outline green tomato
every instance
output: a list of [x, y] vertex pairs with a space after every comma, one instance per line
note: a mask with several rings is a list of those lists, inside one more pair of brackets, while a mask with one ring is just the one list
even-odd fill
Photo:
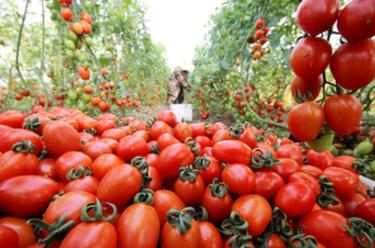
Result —
[[330, 133], [328, 134], [326, 134], [312, 141], [308, 142], [309, 147], [314, 150], [319, 152], [323, 152], [329, 150], [330, 150], [331, 147], [334, 139], [334, 134]]
[[375, 160], [374, 160], [370, 162], [370, 167], [371, 171], [375, 173]]
[[92, 38], [90, 37], [85, 37], [85, 41], [88, 46], [91, 47], [94, 45], [94, 42]]
[[76, 48], [74, 42], [68, 39], [64, 39], [64, 43], [65, 47], [71, 50], [74, 50]]
[[76, 40], [75, 44], [75, 48], [80, 49], [82, 48], [83, 44], [81, 40]]
[[78, 109], [82, 111], [86, 111], [87, 109], [87, 104], [85, 102], [81, 101], [77, 103], [79, 104], [77, 105]]
[[66, 103], [69, 107], [71, 107], [75, 104], [74, 103], [72, 100], [68, 99], [67, 98]]
[[85, 94], [81, 96], [83, 97], [80, 99], [84, 100], [82, 101], [86, 103], [89, 102], [90, 102], [91, 98], [89, 95]]
[[65, 36], [66, 38], [74, 42], [77, 40], [77, 36], [73, 31], [69, 30], [67, 34]]
[[46, 7], [49, 9], [53, 9], [54, 7], [54, 6], [53, 2], [50, 2], [46, 4]]
[[68, 92], [68, 98], [73, 101], [77, 100], [79, 96], [76, 90], [72, 89], [71, 88]]
[[356, 148], [354, 150], [353, 155], [357, 157], [362, 157], [371, 153], [374, 147], [372, 143], [370, 141], [366, 140], [358, 144]]
[[69, 49], [68, 49], [64, 51], [66, 52], [65, 53], [68, 58], [74, 58], [75, 54], [74, 51], [73, 51]]

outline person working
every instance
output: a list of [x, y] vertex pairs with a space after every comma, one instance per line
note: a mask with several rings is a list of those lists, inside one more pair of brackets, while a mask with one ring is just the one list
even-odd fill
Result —
[[168, 104], [179, 104], [183, 103], [184, 99], [184, 89], [191, 89], [191, 84], [187, 82], [188, 74], [189, 74], [188, 70], [184, 69], [180, 67], [176, 67], [171, 74], [169, 80], [168, 85], [167, 96]]

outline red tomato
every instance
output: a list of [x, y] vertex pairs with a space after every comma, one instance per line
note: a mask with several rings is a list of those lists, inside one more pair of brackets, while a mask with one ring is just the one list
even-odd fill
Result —
[[38, 175], [50, 178], [56, 181], [59, 178], [57, 173], [56, 172], [54, 167], [55, 167], [56, 160], [52, 158], [47, 158], [40, 160], [40, 161], [37, 173]]
[[286, 244], [284, 242], [280, 237], [280, 236], [276, 234], [272, 234], [269, 239], [267, 243], [267, 248], [287, 248]]
[[22, 128], [22, 127], [24, 120], [24, 116], [21, 112], [12, 110], [10, 110], [0, 114], [0, 125], [3, 125], [14, 128]]
[[200, 231], [200, 237], [201, 235], [200, 242], [200, 248], [222, 248], [223, 246], [223, 242], [220, 234], [217, 228], [211, 222], [207, 221], [201, 221], [203, 222], [198, 222], [198, 226]]
[[146, 188], [148, 188], [154, 191], [159, 190], [162, 188], [163, 184], [163, 182], [159, 172], [158, 171], [156, 167], [149, 166], [149, 174], [152, 179], [145, 187]]
[[116, 151], [118, 144], [119, 143], [115, 140], [110, 138], [103, 138], [99, 140], [102, 141], [102, 142], [107, 144], [112, 150], [114, 152]]
[[191, 165], [194, 160], [194, 155], [191, 151], [189, 147], [184, 144], [175, 144], [169, 146], [162, 151], [160, 155], [160, 166], [158, 169], [162, 177], [168, 179], [174, 179], [178, 177], [178, 171], [180, 167], [187, 165]]
[[331, 152], [328, 151], [319, 153], [313, 150], [309, 150], [306, 155], [308, 162], [308, 164], [315, 166], [321, 169], [321, 170], [325, 170], [325, 169], [334, 165], [334, 161], [335, 159]]
[[128, 207], [127, 207], [120, 217], [117, 226], [118, 234], [119, 248], [140, 247], [138, 248], [149, 247], [157, 247], [160, 231], [160, 222], [156, 210], [151, 206], [147, 205], [143, 203], [136, 203]]
[[[375, 66], [375, 41], [368, 39], [359, 42], [349, 43], [342, 45], [337, 49], [332, 58], [330, 64], [330, 68], [335, 79], [338, 84], [343, 88], [353, 90], [361, 88], [366, 86], [373, 80], [375, 76], [375, 72], [373, 69]], [[350, 74], [347, 69], [347, 68], [350, 68]]]
[[292, 182], [294, 183], [289, 183], [280, 188], [275, 198], [275, 204], [289, 216], [289, 217], [294, 218], [302, 216], [310, 212], [313, 208], [315, 204], [315, 198], [317, 195], [309, 186], [303, 183], [297, 182]]
[[[80, 76], [82, 80], [86, 80], [90, 79], [90, 73], [89, 69], [82, 66], [80, 66], [78, 70], [79, 76]], [[75, 33], [79, 35], [83, 33], [82, 27], [80, 23], [73, 23], [72, 28], [72, 29]]]
[[353, 167], [353, 165], [356, 160], [356, 158], [351, 156], [343, 155], [336, 157], [334, 160], [333, 166], [338, 167], [349, 170], [350, 171], [354, 173], [358, 173], [357, 172]]
[[190, 127], [192, 131], [192, 137], [195, 138], [199, 136], [207, 137], [205, 136], [206, 134], [206, 127], [204, 122], [200, 122], [198, 123], [194, 123], [190, 124]]
[[145, 157], [147, 164], [151, 167], [155, 167], [157, 170], [160, 166], [160, 156], [159, 154], [155, 154], [151, 153], [149, 154]]
[[3, 142], [0, 142], [0, 152], [5, 152], [11, 150], [13, 146], [14, 145], [19, 142], [24, 141], [31, 141], [34, 146], [34, 148], [33, 153], [39, 155], [42, 150], [43, 146], [41, 138], [35, 133], [31, 131], [22, 129], [6, 129], [2, 128], [2, 130], [0, 133], [0, 140]]
[[197, 222], [193, 219], [191, 219], [189, 225], [185, 226], [187, 230], [182, 233], [178, 228], [168, 222], [164, 224], [161, 235], [161, 246], [164, 248], [174, 248], [178, 247], [183, 248], [200, 248], [200, 241], [201, 239], [200, 234], [200, 230]]
[[117, 128], [112, 128], [104, 131], [101, 135], [102, 138], [109, 138], [114, 139], [118, 141], [122, 138], [128, 135], [130, 135], [130, 130], [126, 131], [125, 129]]
[[319, 134], [323, 126], [324, 120], [324, 113], [322, 109], [319, 104], [312, 102], [304, 102], [293, 107], [288, 115], [288, 126], [289, 130], [294, 137], [301, 141], [310, 141], [315, 139]]
[[174, 135], [174, 131], [173, 130], [169, 125], [164, 122], [160, 121], [156, 121], [151, 127], [149, 131], [151, 136], [154, 140], [156, 140], [163, 134], [168, 133], [173, 136]]
[[362, 105], [359, 99], [351, 95], [341, 94], [343, 95], [338, 95], [332, 96], [327, 99], [324, 104], [324, 110], [325, 120], [330, 128], [339, 135], [344, 136], [350, 134], [355, 131], [359, 124], [361, 120], [362, 114]]
[[309, 79], [305, 79], [301, 77], [297, 76], [295, 76], [292, 81], [291, 84], [291, 92], [294, 99], [298, 101], [305, 99], [311, 101], [315, 100], [318, 97], [323, 80], [322, 76], [319, 76], [315, 78]]
[[81, 248], [90, 248], [94, 247], [99, 248], [117, 248], [117, 235], [115, 227], [111, 223], [107, 222], [91, 222], [89, 223], [81, 223], [76, 226], [71, 230], [69, 232], [65, 237], [60, 246], [60, 248], [75, 248], [78, 246]]
[[[105, 131], [111, 129], [116, 128], [116, 125], [115, 120], [107, 118], [103, 119], [101, 119], [96, 122], [95, 125], [95, 129], [99, 135], [103, 134]], [[103, 111], [105, 111], [109, 109], [110, 107], [109, 103], [104, 102], [100, 102], [99, 104], [99, 108]]]
[[183, 167], [180, 169], [180, 173], [179, 177], [174, 184], [174, 190], [176, 194], [180, 197], [187, 206], [194, 206], [198, 204], [201, 200], [203, 196], [205, 189], [204, 182], [202, 178], [198, 173], [194, 171], [192, 167]]
[[[26, 148], [25, 152], [9, 151], [4, 153], [0, 155], [0, 183], [8, 179], [16, 176], [25, 175], [30, 175], [37, 174], [39, 165], [39, 161], [34, 153], [28, 153]], [[21, 145], [20, 143], [17, 144]]]
[[246, 144], [251, 148], [253, 149], [257, 147], [257, 141], [255, 133], [252, 128], [248, 127], [246, 127], [243, 132], [238, 139]]
[[227, 129], [220, 129], [219, 131], [218, 129], [212, 137], [211, 140], [211, 144], [212, 146], [219, 142], [220, 141], [227, 140], [231, 140], [234, 138], [231, 136], [231, 132]]
[[319, 179], [319, 178], [323, 173], [324, 172], [320, 169], [314, 166], [309, 165], [305, 165], [301, 167], [300, 167], [299, 171], [303, 172], [315, 178], [315, 179]]
[[82, 178], [76, 179], [71, 181], [66, 184], [65, 188], [65, 192], [78, 191], [83, 191], [96, 195], [99, 183], [98, 179], [92, 176], [85, 176]]
[[97, 194], [98, 198], [102, 201], [107, 201], [112, 203], [120, 207], [125, 205], [132, 200], [135, 195], [139, 192], [143, 184], [142, 180], [142, 174], [138, 169], [133, 166], [128, 164], [123, 164], [125, 165], [120, 165], [113, 168], [103, 177], [99, 185]]
[[248, 227], [247, 231], [254, 237], [257, 237], [263, 233], [267, 227], [271, 220], [272, 216], [272, 209], [270, 205], [266, 199], [262, 196], [253, 194], [248, 194], [250, 195], [245, 195], [237, 198], [232, 207], [232, 211], [234, 211], [244, 220], [248, 223]]
[[124, 164], [124, 162], [121, 158], [116, 155], [112, 154], [104, 154], [97, 157], [93, 163], [92, 162], [91, 169], [93, 174], [97, 179], [101, 180], [107, 173], [109, 171], [113, 168], [120, 165]]
[[185, 142], [185, 141], [188, 137], [192, 137], [192, 130], [189, 124], [185, 123], [178, 123], [174, 128], [175, 137], [181, 142]]
[[241, 195], [243, 195], [248, 194], [253, 192], [255, 187], [255, 177], [253, 171], [246, 165], [233, 163], [235, 164], [231, 164], [223, 169], [221, 176], [221, 178], [228, 187], [230, 192], [234, 194]]
[[329, 64], [332, 53], [332, 48], [330, 44], [325, 40], [321, 38], [313, 37], [307, 37], [299, 40], [296, 46], [292, 51], [290, 59], [291, 67], [294, 73], [299, 76], [303, 78], [315, 78], [322, 74], [325, 70]]
[[294, 182], [299, 182], [304, 184], [308, 186], [318, 195], [320, 192], [320, 186], [317, 180], [312, 176], [303, 172], [293, 172], [295, 173], [291, 174], [288, 180], [289, 183]]
[[111, 154], [112, 152], [112, 150], [110, 146], [104, 142], [102, 141], [94, 141], [86, 144], [82, 147], [82, 151], [92, 159], [94, 160], [98, 157], [104, 154]]
[[117, 155], [126, 162], [130, 162], [134, 157], [139, 156], [143, 156], [147, 155], [150, 151], [146, 141], [137, 137], [131, 136], [126, 136], [120, 140], [117, 149]]
[[304, 164], [303, 163], [303, 155], [301, 150], [299, 146], [295, 144], [287, 144], [280, 146], [276, 151], [278, 159], [279, 158], [289, 158], [294, 160], [300, 165]]
[[56, 157], [57, 157], [66, 152], [71, 151], [79, 151], [81, 147], [81, 141], [79, 133], [70, 125], [64, 122], [60, 121], [54, 121], [48, 123], [43, 130], [44, 143], [48, 152]]
[[57, 183], [51, 179], [32, 175], [27, 175], [23, 176], [18, 176], [10, 178], [0, 183], [0, 212], [18, 217], [30, 217], [38, 215], [42, 213], [49, 203], [54, 195], [58, 193], [59, 187]]
[[66, 175], [71, 169], [75, 169], [79, 166], [83, 166], [89, 168], [91, 168], [92, 161], [88, 156], [83, 153], [75, 151], [69, 151], [71, 152], [67, 152], [62, 155], [56, 160], [55, 169], [61, 179], [65, 182], [67, 181]]
[[207, 210], [209, 220], [214, 223], [218, 223], [222, 221], [228, 217], [231, 211], [231, 207], [233, 203], [233, 199], [228, 191], [228, 187], [224, 183], [214, 180], [214, 182], [208, 186], [207, 186], [201, 202], [202, 206]]
[[374, 199], [369, 199], [365, 201], [358, 207], [357, 212], [359, 217], [364, 219], [369, 222], [373, 225], [375, 225], [375, 199], [373, 198]]
[[[336, 205], [330, 204], [324, 209], [327, 210], [335, 212], [342, 215], [345, 215], [345, 209], [344, 205], [343, 205], [341, 200], [336, 196], [333, 196], [333, 197], [338, 203]], [[320, 206], [317, 204], [316, 204], [316, 205]]]
[[[234, 140], [225, 140], [217, 143], [213, 146], [213, 150], [212, 151], [215, 158], [221, 162], [228, 163], [239, 163], [243, 164], [248, 165], [251, 163], [252, 155], [252, 150], [244, 143], [240, 141]], [[234, 157], [233, 154], [237, 154]]]
[[62, 7], [60, 11], [61, 15], [65, 21], [70, 21], [72, 19], [73, 15], [73, 14], [72, 10], [66, 7]]
[[2, 225], [0, 225], [0, 246], [6, 248], [19, 248], [19, 239], [17, 233], [12, 229], [6, 226]]
[[297, 10], [297, 14], [296, 21], [300, 28], [305, 32], [309, 34], [314, 36], [327, 30], [334, 24], [338, 17], [339, 11], [339, 0], [303, 0], [300, 4]]
[[277, 193], [280, 188], [284, 185], [284, 181], [282, 177], [278, 174], [270, 171], [257, 171], [254, 173], [255, 177], [255, 193], [264, 197], [269, 200], [273, 199], [274, 197]]
[[222, 170], [219, 163], [215, 158], [208, 156], [207, 157], [207, 166], [206, 166], [203, 168], [199, 168], [200, 170], [200, 174], [202, 177], [204, 181], [206, 186], [210, 184], [211, 184], [215, 177], [216, 178], [220, 178], [222, 171]]
[[195, 139], [196, 142], [200, 144], [202, 148], [211, 146], [211, 140], [206, 136], [196, 136]]
[[312, 235], [316, 238], [318, 242], [329, 248], [352, 248], [357, 247], [355, 241], [346, 231], [343, 225], [349, 226], [348, 220], [343, 216], [334, 212], [323, 210], [320, 210], [311, 212], [302, 218], [299, 223], [299, 227], [301, 228], [304, 233]]
[[185, 205], [181, 199], [180, 200], [179, 196], [172, 191], [168, 190], [159, 190], [154, 193], [154, 199], [153, 206], [157, 212], [160, 221], [160, 225], [163, 226], [166, 221], [166, 215], [169, 210], [174, 209], [179, 210], [184, 209]]
[[373, 0], [354, 0], [349, 3], [340, 13], [337, 24], [339, 31], [344, 38], [351, 42], [356, 41], [360, 41], [365, 39], [370, 38], [375, 35], [375, 26], [372, 24], [375, 23], [375, 4]]
[[362, 195], [358, 193], [348, 197], [343, 197], [342, 196], [341, 201], [345, 209], [345, 216], [348, 217], [354, 217], [359, 215], [358, 212], [358, 208], [362, 203], [366, 201], [366, 198]]
[[[19, 246], [16, 247], [20, 248], [26, 248], [30, 245], [34, 243], [35, 243], [36, 239], [32, 226], [26, 223], [26, 220], [20, 218], [12, 217], [4, 217], [0, 218], [0, 225], [3, 226], [7, 227], [15, 231], [18, 237]], [[6, 247], [8, 246], [3, 246]]]
[[177, 120], [175, 115], [172, 111], [167, 110], [159, 112], [157, 116], [157, 120], [160, 121], [164, 122], [170, 126], [173, 127], [177, 124]]
[[355, 192], [359, 185], [359, 176], [347, 170], [337, 167], [329, 167], [323, 171], [323, 175], [325, 176], [334, 184], [333, 187], [339, 197], [349, 197], [353, 196]]
[[278, 174], [282, 177], [285, 182], [287, 182], [291, 174], [295, 173], [296, 172], [300, 169], [300, 166], [295, 160], [287, 158], [280, 158], [279, 160], [279, 164], [274, 165], [271, 170], [272, 171]]
[[171, 145], [178, 144], [180, 143], [174, 136], [168, 133], [163, 133], [165, 134], [160, 135], [158, 139], [157, 140], [157, 144], [160, 150], [161, 151], [162, 151], [166, 148]]
[[64, 215], [67, 215], [66, 222], [70, 221], [74, 221], [75, 226], [76, 225], [82, 222], [80, 216], [81, 216], [82, 208], [86, 205], [90, 203], [96, 203], [96, 197], [89, 193], [81, 191], [72, 191], [74, 192], [69, 192], [63, 195], [52, 202], [50, 204], [45, 212], [43, 216], [43, 220], [47, 223], [52, 224], [56, 222], [60, 218]]

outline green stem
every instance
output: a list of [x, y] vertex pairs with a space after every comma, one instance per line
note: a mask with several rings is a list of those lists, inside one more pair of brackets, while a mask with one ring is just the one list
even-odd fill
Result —
[[21, 41], [22, 36], [27, 13], [30, 0], [26, 0], [26, 2], [23, 15], [19, 32], [17, 42], [16, 56], [15, 67], [24, 86], [26, 83], [23, 76], [21, 71], [19, 67], [19, 57]]

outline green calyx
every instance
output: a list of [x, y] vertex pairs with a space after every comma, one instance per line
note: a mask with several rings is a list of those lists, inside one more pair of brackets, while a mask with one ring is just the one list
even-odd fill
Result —
[[363, 219], [357, 217], [353, 217], [348, 219], [350, 226], [350, 227], [343, 225], [347, 233], [354, 238], [355, 238], [358, 243], [361, 247], [366, 248], [371, 248], [374, 246], [375, 234], [375, 227], [370, 223]]
[[30, 119], [26, 119], [25, 123], [23, 127], [25, 129], [33, 131], [39, 130], [38, 129], [41, 125], [40, 120], [39, 122], [39, 118], [35, 117], [37, 118]]
[[280, 163], [280, 161], [272, 156], [272, 151], [269, 151], [265, 154], [262, 150], [258, 149], [254, 149], [254, 152], [259, 154], [253, 156], [251, 165], [252, 169], [257, 170], [261, 169], [262, 168], [267, 168], [269, 169], [276, 165]]
[[329, 179], [324, 176], [321, 176], [319, 179], [320, 186], [321, 190], [320, 194], [317, 197], [317, 201], [320, 206], [324, 208], [328, 207], [328, 205], [335, 205], [339, 204], [339, 201], [334, 197], [336, 194], [335, 190], [333, 188], [333, 184]]
[[136, 194], [133, 200], [134, 203], [144, 203], [150, 205], [152, 205], [154, 200], [154, 193], [151, 189], [145, 188]]
[[199, 173], [200, 172], [191, 165], [187, 165], [189, 166], [184, 166], [180, 168], [179, 169], [179, 179], [184, 182], [187, 181], [193, 183], [195, 182], [196, 178], [199, 174]]
[[66, 179], [70, 181], [75, 180], [82, 178], [86, 176], [90, 176], [92, 175], [92, 171], [90, 169], [86, 168], [85, 167], [81, 165], [76, 168], [72, 168], [66, 175]]
[[236, 138], [240, 137], [243, 133], [245, 129], [244, 128], [242, 125], [235, 125], [233, 126], [232, 126], [229, 128], [230, 134], [232, 137]]
[[147, 185], [152, 179], [151, 175], [149, 173], [149, 166], [144, 158], [140, 156], [138, 156], [134, 158], [131, 160], [132, 167], [133, 166], [139, 170], [142, 175], [143, 183], [143, 185]]
[[195, 168], [200, 170], [204, 170], [208, 167], [210, 166], [211, 162], [206, 155], [204, 155], [200, 157], [195, 160], [193, 164]]
[[21, 141], [17, 143], [12, 146], [12, 150], [15, 152], [26, 153], [24, 154], [30, 153], [34, 151], [35, 147], [31, 141], [27, 140], [25, 141]]
[[[102, 203], [97, 199], [96, 198], [96, 202], [87, 204], [83, 207], [81, 214], [81, 220], [84, 222], [91, 222], [104, 221], [111, 222], [116, 218], [117, 214], [117, 208], [114, 204], [107, 202]], [[103, 209], [103, 204], [108, 207], [111, 209], [111, 214], [108, 216], [104, 216]], [[89, 214], [93, 209], [93, 216], [89, 216], [91, 215]]]
[[228, 186], [222, 181], [221, 181], [217, 178], [215, 178], [211, 184], [209, 186], [211, 193], [214, 197], [217, 197], [222, 198], [227, 194], [228, 190]]
[[198, 221], [204, 221], [208, 220], [208, 212], [203, 206], [199, 206], [195, 208], [195, 212], [194, 219]]
[[316, 248], [318, 244], [316, 239], [315, 237], [311, 235], [307, 235], [303, 233], [300, 233], [296, 235], [291, 237], [288, 242], [290, 248]]
[[187, 231], [191, 229], [191, 222], [195, 213], [195, 211], [192, 207], [188, 207], [179, 211], [175, 209], [168, 211], [167, 216], [167, 222], [171, 225], [178, 229], [180, 235], [184, 235]]
[[284, 240], [288, 240], [292, 235], [293, 237], [294, 232], [292, 228], [288, 223], [287, 221], [288, 219], [287, 215], [279, 208], [278, 207], [274, 207], [273, 210], [273, 215], [271, 220], [272, 230], [274, 232], [275, 232], [279, 233]]
[[192, 137], [188, 137], [187, 139], [186, 137], [185, 144], [190, 147], [191, 150], [195, 156], [196, 157], [198, 157], [200, 153], [200, 147], [198, 146], [196, 142]]

